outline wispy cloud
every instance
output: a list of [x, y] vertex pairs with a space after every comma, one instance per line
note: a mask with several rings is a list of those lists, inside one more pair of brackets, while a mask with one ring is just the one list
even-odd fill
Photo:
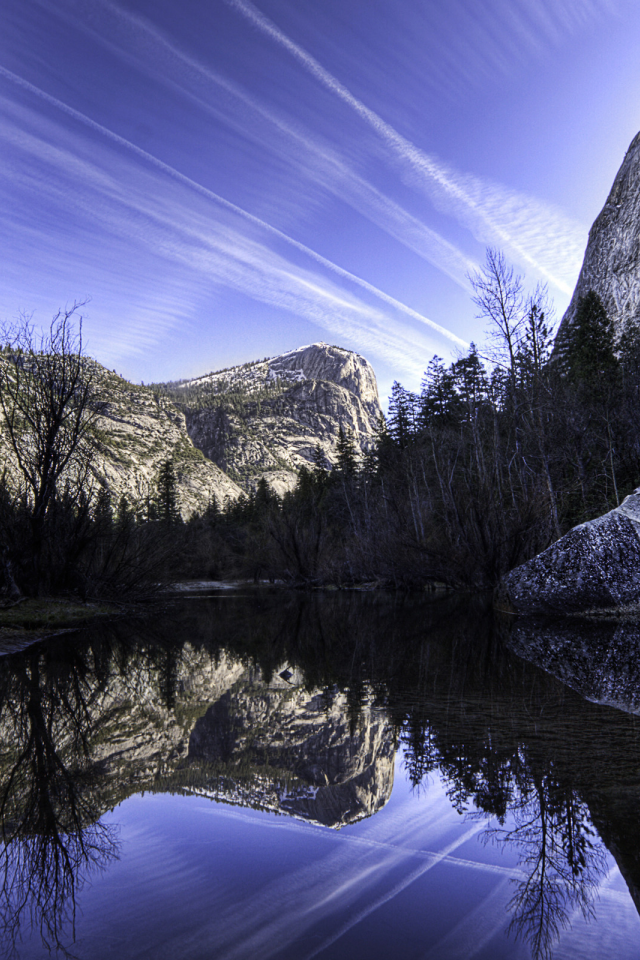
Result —
[[454, 101], [466, 95], [481, 82], [502, 79], [532, 68], [532, 64], [553, 56], [560, 45], [578, 32], [590, 29], [633, 6], [634, 0], [494, 0], [490, 3], [479, 3], [475, 0], [449, 0], [446, 4], [407, 5], [406, 9], [395, 10], [393, 20], [401, 22], [401, 31], [406, 32], [410, 25], [419, 32], [421, 48], [421, 78], [441, 97]]
[[[471, 860], [459, 861], [454, 854], [477, 835], [485, 824], [457, 824], [452, 832], [450, 806], [440, 787], [430, 792], [428, 804], [402, 803], [400, 821], [384, 815], [359, 832], [335, 834], [318, 830], [312, 850], [322, 843], [322, 855], [273, 880], [253, 895], [250, 902], [237, 905], [221, 904], [215, 930], [207, 929], [207, 937], [217, 957], [232, 960], [249, 956], [269, 957], [283, 954], [295, 944], [299, 956], [312, 960], [389, 902], [401, 896], [407, 888], [444, 864], [450, 864], [468, 876], [483, 873], [492, 886], [501, 885], [508, 876], [508, 869]], [[271, 828], [301, 833], [301, 843], [308, 842], [314, 831], [313, 826], [278, 820]], [[234, 812], [216, 808], [215, 816], [234, 817]], [[269, 826], [263, 819], [261, 829]]]
[[469, 228], [480, 241], [502, 246], [521, 263], [566, 293], [571, 293], [571, 284], [566, 277], [575, 277], [580, 265], [580, 257], [586, 237], [585, 231], [555, 208], [481, 178], [459, 174], [419, 148], [355, 96], [314, 57], [288, 36], [248, 0], [225, 0], [229, 5], [240, 12], [247, 20], [291, 54], [309, 73], [357, 114], [365, 124], [377, 134], [411, 183], [426, 192], [438, 205], [454, 215]]
[[467, 343], [451, 331], [429, 319], [358, 276], [346, 270], [295, 239], [181, 173], [151, 154], [66, 104], [43, 91], [12, 72], [0, 66], [0, 75], [13, 82], [119, 145], [125, 148], [175, 180], [202, 195], [248, 222], [296, 249], [336, 275], [363, 289], [386, 304], [427, 326], [433, 331], [459, 346], [466, 347]]
[[[47, 137], [28, 132], [28, 118], [24, 115], [14, 128], [6, 122], [7, 140], [37, 162], [25, 163], [13, 182], [66, 211], [67, 216], [80, 216], [89, 209], [93, 228], [123, 252], [129, 244], [177, 266], [185, 288], [195, 273], [199, 278], [199, 289], [221, 285], [311, 321], [364, 352], [371, 353], [418, 378], [427, 358], [439, 345], [397, 317], [399, 313], [424, 321], [419, 314], [334, 264], [329, 265], [331, 273], [364, 291], [369, 298], [392, 309], [385, 310], [356, 296], [352, 291], [272, 250], [260, 237], [269, 225], [249, 216], [257, 237], [251, 237], [241, 227], [248, 215], [233, 204], [223, 203], [223, 214], [212, 217], [209, 208], [193, 208], [182, 188], [194, 189], [193, 182], [179, 175], [174, 176], [175, 191], [159, 190], [153, 179], [157, 165], [153, 163], [145, 178], [138, 172], [136, 178], [113, 158], [102, 158], [109, 169], [98, 169], [82, 152], [88, 148], [71, 132], [67, 132], [65, 145], [53, 146]], [[146, 319], [157, 336], [172, 323], [166, 302], [155, 319], [153, 305], [136, 310], [133, 325], [125, 332], [125, 341], [131, 351], [144, 349]], [[278, 237], [324, 267], [330, 262], [275, 230]], [[218, 204], [220, 199], [206, 190], [203, 195]], [[166, 165], [158, 162], [160, 171], [166, 172]], [[55, 128], [44, 122], [50, 133]]]
[[[461, 250], [364, 178], [337, 150], [302, 128], [286, 120], [240, 86], [184, 51], [147, 20], [106, 0], [100, 0], [100, 6], [106, 19], [97, 26], [81, 24], [101, 42], [163, 82], [175, 86], [201, 107], [281, 159], [288, 166], [293, 167], [305, 182], [311, 180], [328, 192], [347, 203], [359, 213], [413, 252], [442, 271], [464, 289], [469, 289], [468, 275], [477, 269], [478, 264]], [[64, 7], [59, 2], [55, 8], [59, 14]], [[72, 11], [76, 5], [72, 0], [67, 0]], [[220, 96], [221, 89], [228, 95], [224, 100]]]

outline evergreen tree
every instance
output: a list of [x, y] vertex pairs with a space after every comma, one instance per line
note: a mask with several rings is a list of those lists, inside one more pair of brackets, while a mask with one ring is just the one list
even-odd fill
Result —
[[106, 487], [101, 487], [98, 493], [94, 513], [94, 518], [98, 527], [101, 532], [106, 532], [111, 529], [113, 522], [113, 511], [111, 495]]
[[640, 322], [635, 318], [627, 322], [618, 343], [618, 352], [619, 360], [625, 379], [629, 379], [635, 383], [640, 383]]
[[475, 344], [471, 343], [468, 354], [452, 364], [451, 370], [456, 391], [460, 398], [468, 417], [473, 417], [480, 406], [486, 401], [489, 387], [486, 372], [478, 353]]
[[603, 387], [611, 384], [615, 381], [619, 367], [614, 351], [613, 325], [598, 294], [593, 290], [579, 298], [574, 323], [567, 338], [568, 342], [565, 357], [565, 368], [570, 379], [577, 384], [582, 384], [589, 389], [601, 393]]
[[119, 500], [116, 515], [116, 521], [119, 528], [122, 529], [128, 528], [134, 526], [135, 522], [135, 514], [130, 502], [126, 495], [122, 494]]
[[442, 358], [435, 355], [429, 363], [422, 382], [422, 389], [419, 401], [419, 412], [418, 419], [421, 427], [425, 427], [435, 420], [441, 423], [452, 418], [458, 412], [459, 400], [455, 388], [455, 377], [451, 368], [447, 369]]
[[398, 446], [403, 449], [408, 445], [415, 432], [415, 428], [417, 397], [394, 380], [389, 405], [389, 413], [387, 421], [389, 434]]
[[320, 472], [325, 471], [326, 473], [327, 465], [327, 459], [323, 450], [319, 443], [317, 443], [314, 449], [312, 460], [315, 469]]
[[144, 500], [145, 514], [144, 518], [148, 521], [154, 521], [159, 519], [158, 509], [158, 505], [154, 497], [153, 498], [149, 493]]
[[275, 498], [275, 494], [270, 487], [264, 476], [259, 479], [255, 492], [255, 503], [256, 507], [259, 511], [269, 506]]
[[524, 368], [534, 378], [539, 377], [549, 360], [553, 346], [553, 333], [548, 321], [548, 310], [544, 310], [542, 300], [531, 299], [524, 326], [524, 334], [521, 344], [518, 358], [520, 368]]
[[340, 424], [337, 446], [337, 457], [336, 470], [344, 479], [351, 479], [357, 474], [357, 458], [353, 436], [349, 429], [346, 433]]
[[169, 524], [173, 524], [180, 521], [180, 515], [177, 504], [177, 481], [173, 464], [171, 460], [165, 461], [160, 470], [157, 483], [157, 498], [159, 519], [165, 523]]

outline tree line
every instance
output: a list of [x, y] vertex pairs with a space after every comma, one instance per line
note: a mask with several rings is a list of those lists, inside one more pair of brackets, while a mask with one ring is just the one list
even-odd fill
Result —
[[575, 525], [616, 507], [637, 484], [640, 473], [640, 330], [629, 325], [616, 340], [612, 323], [595, 291], [580, 298], [573, 324], [556, 343], [553, 330], [553, 309], [544, 286], [527, 295], [522, 281], [499, 252], [489, 250], [484, 270], [472, 278], [477, 315], [487, 324], [487, 344], [480, 349], [472, 343], [467, 353], [449, 364], [437, 356], [429, 362], [418, 394], [394, 383], [386, 421], [382, 421], [370, 454], [358, 457], [349, 435], [340, 434], [337, 459], [331, 470], [318, 451], [314, 467], [301, 469], [295, 490], [279, 499], [263, 485], [237, 503], [192, 520], [193, 542], [203, 545], [203, 569], [306, 583], [355, 584], [370, 580], [409, 588], [439, 581], [453, 587], [490, 588], [510, 569], [535, 555]]
[[39, 334], [26, 316], [0, 328], [0, 438], [2, 462], [0, 473], [0, 589], [8, 603], [15, 603], [28, 596], [76, 595], [85, 600], [134, 598], [151, 594], [170, 573], [168, 560], [174, 550], [169, 528], [179, 520], [173, 463], [165, 461], [156, 478], [155, 493], [136, 505], [123, 494], [116, 502], [97, 476], [96, 463], [101, 444], [99, 421], [107, 406], [101, 390], [98, 365], [84, 354], [81, 317], [76, 318], [80, 303], [56, 314], [46, 332]]
[[492, 587], [506, 572], [547, 547], [571, 527], [615, 507], [636, 487], [640, 464], [640, 330], [631, 324], [617, 337], [597, 292], [580, 298], [572, 325], [556, 340], [553, 330], [553, 307], [543, 286], [529, 293], [501, 253], [489, 249], [484, 269], [471, 278], [477, 315], [487, 326], [487, 342], [449, 363], [436, 356], [428, 364], [419, 393], [394, 382], [387, 418], [381, 420], [369, 453], [361, 455], [349, 433], [340, 429], [335, 462], [331, 465], [318, 447], [310, 465], [301, 469], [294, 489], [279, 498], [262, 479], [254, 490], [234, 502], [215, 503], [185, 523], [180, 518], [174, 466], [167, 461], [157, 479], [157, 493], [144, 504], [114, 503], [91, 471], [97, 442], [93, 430], [102, 405], [94, 364], [83, 355], [81, 331], [73, 326], [75, 308], [55, 317], [48, 334], [38, 339], [28, 321], [0, 331], [4, 345], [0, 366], [0, 409], [4, 423], [3, 437], [18, 468], [0, 482], [0, 526], [4, 591], [12, 595], [73, 590], [87, 596], [126, 595], [167, 579], [239, 577], [311, 585], [376, 583], [409, 588], [437, 583], [475, 589]]

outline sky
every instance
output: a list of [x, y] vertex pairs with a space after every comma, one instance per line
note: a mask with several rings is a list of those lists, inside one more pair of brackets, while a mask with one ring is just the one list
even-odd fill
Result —
[[531, 287], [546, 282], [560, 319], [579, 273], [588, 233], [640, 122], [640, 4], [633, 0], [287, 0], [3, 0], [0, 27], [0, 320], [11, 321], [24, 312], [43, 325], [60, 308], [81, 300], [86, 350], [136, 383], [186, 378], [322, 340], [354, 350], [372, 362], [384, 398], [395, 379], [414, 390], [434, 353], [449, 361], [483, 338], [485, 326], [471, 300], [470, 276], [481, 266], [488, 246], [499, 248]]

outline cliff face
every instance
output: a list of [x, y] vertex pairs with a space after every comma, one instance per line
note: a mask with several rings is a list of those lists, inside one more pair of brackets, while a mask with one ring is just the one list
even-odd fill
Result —
[[624, 158], [604, 207], [592, 226], [580, 275], [570, 304], [563, 318], [558, 332], [557, 345], [560, 350], [571, 329], [574, 320], [579, 298], [592, 290], [599, 294], [619, 336], [628, 324], [640, 322], [640, 132], [632, 142]]
[[[316, 446], [321, 446], [327, 466], [335, 462], [339, 428], [352, 435], [357, 450], [365, 452], [371, 447], [381, 410], [374, 371], [366, 360], [353, 352], [319, 343], [264, 361], [256, 361], [183, 383], [145, 387], [132, 384], [93, 361], [89, 361], [99, 401], [105, 406], [97, 425], [98, 450], [92, 469], [98, 484], [108, 489], [115, 503], [124, 493], [132, 503], [143, 503], [155, 494], [158, 475], [163, 463], [171, 459], [176, 473], [178, 506], [184, 518], [207, 508], [214, 498], [219, 504], [255, 487], [263, 475], [275, 491], [281, 493], [294, 486], [300, 466], [312, 464]], [[0, 455], [11, 471], [12, 453], [0, 428]]]
[[[91, 784], [93, 818], [126, 797], [142, 790], [176, 790], [196, 793], [235, 804], [270, 810], [337, 827], [375, 813], [388, 801], [393, 783], [395, 741], [392, 727], [382, 708], [365, 703], [354, 719], [345, 693], [306, 689], [301, 674], [284, 668], [269, 681], [241, 660], [220, 650], [215, 657], [204, 648], [185, 643], [178, 648], [159, 648], [133, 653], [124, 670], [116, 654], [109, 663], [87, 658], [77, 688], [83, 690], [80, 710], [72, 697], [52, 703], [44, 691], [37, 702], [43, 720], [29, 740], [31, 717], [5, 710], [0, 716], [0, 800], [8, 789], [17, 810], [25, 804], [23, 780], [11, 781], [10, 770], [19, 757], [25, 758], [46, 729], [45, 746], [52, 744], [63, 765], [83, 771], [78, 783], [79, 792]], [[48, 673], [31, 663], [31, 687], [46, 691]], [[76, 752], [78, 741], [84, 744], [81, 761]]]
[[166, 398], [148, 388], [136, 386], [99, 367], [99, 395], [106, 403], [103, 415], [98, 422], [99, 438], [99, 452], [95, 460], [94, 473], [101, 484], [107, 487], [116, 501], [124, 493], [133, 503], [142, 502], [149, 496], [154, 496], [157, 477], [163, 463], [171, 458], [176, 472], [178, 505], [184, 517], [205, 509], [214, 497], [221, 503], [226, 498], [236, 499], [241, 492], [237, 484], [195, 447], [188, 434], [185, 415]]
[[262, 476], [279, 494], [295, 485], [298, 468], [312, 464], [315, 447], [320, 446], [328, 466], [335, 462], [340, 428], [352, 435], [357, 450], [364, 453], [371, 447], [381, 412], [375, 375], [369, 362], [353, 352], [319, 342], [267, 360], [258, 361], [171, 386], [169, 395], [185, 414], [188, 433], [195, 446], [247, 490], [254, 488]]
[[[382, 710], [365, 702], [356, 721], [352, 725], [346, 694], [338, 693], [329, 695], [304, 689], [302, 678], [285, 671], [266, 684], [260, 676], [249, 677], [222, 696], [194, 726], [189, 743], [189, 757], [214, 764], [221, 774], [221, 784], [210, 794], [217, 798], [279, 811], [328, 826], [339, 827], [371, 815], [384, 806], [389, 798], [393, 784], [395, 748], [392, 728]], [[253, 776], [237, 778], [237, 772], [254, 770]]]

